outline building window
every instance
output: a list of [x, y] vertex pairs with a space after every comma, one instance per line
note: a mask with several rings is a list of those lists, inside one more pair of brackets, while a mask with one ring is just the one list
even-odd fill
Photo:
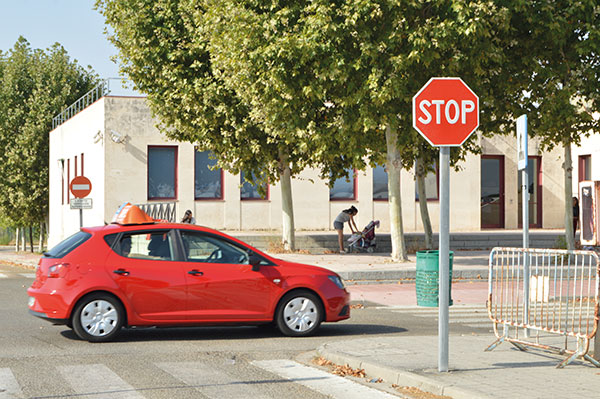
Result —
[[579, 156], [578, 165], [578, 180], [579, 182], [583, 181], [587, 181], [591, 180], [591, 155], [581, 155], [583, 156]]
[[260, 194], [257, 185], [249, 182], [244, 179], [244, 173], [242, 172], [240, 176], [240, 185], [241, 183], [240, 198], [243, 200], [269, 200], [269, 187], [267, 183], [264, 184], [264, 189], [265, 195], [264, 199]]
[[216, 164], [217, 162], [209, 151], [195, 151], [195, 199], [199, 200], [208, 199], [223, 199], [223, 174], [222, 169], [212, 169]]
[[352, 169], [348, 169], [346, 172], [349, 177], [344, 176], [339, 178], [335, 180], [333, 185], [330, 189], [330, 200], [356, 200], [356, 184], [355, 171]]
[[373, 170], [373, 200], [388, 200], [388, 180], [387, 169], [383, 166], [377, 165]]
[[[436, 172], [430, 172], [426, 175], [424, 179], [425, 185], [425, 189], [427, 200], [439, 200], [439, 169], [436, 161], [433, 166]], [[415, 200], [417, 201], [419, 200], [418, 189], [418, 183], [419, 182], [415, 181]]]
[[176, 177], [177, 167], [177, 147], [169, 146], [148, 146], [148, 199], [177, 199], [177, 181]]

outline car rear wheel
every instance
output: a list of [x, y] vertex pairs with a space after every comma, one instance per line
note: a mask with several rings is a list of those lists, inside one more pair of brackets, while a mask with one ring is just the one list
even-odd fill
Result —
[[92, 342], [102, 342], [111, 340], [119, 333], [124, 323], [125, 312], [120, 302], [115, 298], [109, 295], [103, 294], [92, 294], [80, 302], [75, 309], [73, 315], [71, 322], [75, 333], [82, 339]]
[[291, 336], [307, 336], [312, 334], [319, 326], [323, 318], [322, 308], [320, 299], [315, 295], [306, 291], [296, 291], [288, 294], [282, 299], [277, 310], [276, 320], [278, 328], [284, 335]]

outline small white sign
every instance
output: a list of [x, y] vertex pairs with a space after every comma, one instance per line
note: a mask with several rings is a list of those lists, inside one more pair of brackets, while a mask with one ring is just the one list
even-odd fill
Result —
[[71, 198], [70, 201], [70, 209], [92, 209], [92, 198]]
[[528, 165], [528, 146], [527, 123], [527, 115], [522, 115], [516, 120], [517, 130], [517, 138], [518, 152], [517, 156], [518, 162], [518, 170], [525, 170]]

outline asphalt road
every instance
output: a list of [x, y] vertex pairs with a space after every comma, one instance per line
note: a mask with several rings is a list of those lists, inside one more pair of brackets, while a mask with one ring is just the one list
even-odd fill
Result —
[[[368, 337], [374, 338], [395, 335], [437, 335], [437, 315], [428, 309], [387, 306], [361, 301], [362, 308], [353, 309], [351, 318], [347, 321], [322, 325], [316, 336], [305, 338], [290, 338], [281, 336], [277, 331], [265, 328], [251, 327], [146, 328], [125, 330], [116, 342], [93, 344], [79, 340], [66, 326], [56, 326], [28, 314], [26, 290], [33, 280], [32, 271], [0, 264], [0, 398], [161, 398], [300, 398], [351, 397], [337, 391], [327, 391], [333, 383], [320, 390], [313, 385], [324, 377], [311, 374], [311, 369], [297, 364], [306, 377], [296, 377], [292, 383], [284, 373], [299, 357], [310, 364], [311, 352], [324, 343]], [[488, 334], [490, 324], [474, 322], [472, 309], [466, 309], [467, 318], [450, 326], [451, 334]]]

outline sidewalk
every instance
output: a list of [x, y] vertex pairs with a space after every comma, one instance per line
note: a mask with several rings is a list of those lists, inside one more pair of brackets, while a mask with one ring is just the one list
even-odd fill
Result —
[[446, 395], [454, 399], [519, 398], [537, 399], [568, 398], [594, 398], [600, 395], [600, 371], [588, 362], [576, 361], [562, 369], [557, 369], [556, 365], [564, 357], [535, 350], [521, 352], [508, 343], [503, 343], [491, 352], [484, 352], [485, 348], [495, 340], [491, 335], [449, 336], [449, 373], [438, 373], [438, 336], [400, 336], [347, 340], [322, 345], [318, 350], [319, 355], [337, 364], [365, 370], [369, 377], [383, 379], [387, 382], [403, 386], [412, 386], [439, 395]]

